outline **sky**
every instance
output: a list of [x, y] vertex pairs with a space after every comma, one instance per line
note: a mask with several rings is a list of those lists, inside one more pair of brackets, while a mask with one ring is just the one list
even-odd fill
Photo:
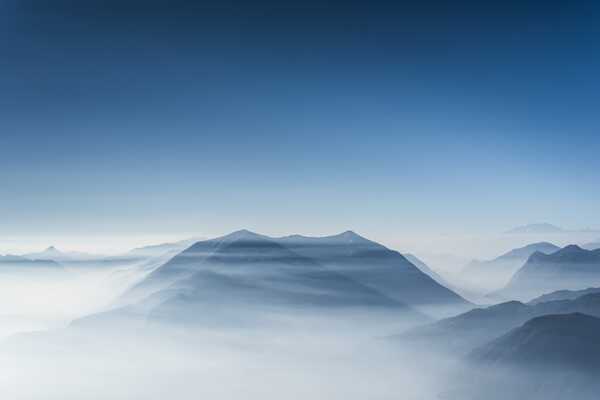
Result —
[[0, 253], [22, 239], [35, 237], [110, 238], [117, 243], [128, 237], [164, 239], [216, 235], [243, 228], [270, 234], [329, 234], [351, 229], [385, 243], [398, 243], [399, 237], [426, 238], [433, 235], [473, 235], [503, 231], [526, 223], [547, 222], [570, 228], [598, 227], [600, 144], [598, 121], [600, 53], [600, 8], [595, 1], [412, 2], [294, 2], [87, 0], [0, 0]]

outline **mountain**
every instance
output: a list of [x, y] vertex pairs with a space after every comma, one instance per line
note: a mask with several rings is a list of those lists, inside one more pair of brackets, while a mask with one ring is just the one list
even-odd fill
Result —
[[0, 269], [3, 271], [7, 271], [10, 269], [17, 271], [25, 269], [35, 268], [42, 269], [46, 268], [49, 269], [63, 269], [63, 266], [56, 262], [51, 260], [34, 260], [26, 258], [22, 256], [10, 255], [6, 255], [4, 256], [0, 256]]
[[545, 302], [560, 300], [571, 300], [575, 299], [584, 295], [591, 294], [600, 293], [600, 288], [586, 288], [588, 289], [576, 290], [561, 290], [552, 292], [535, 298], [526, 304], [533, 305]]
[[34, 260], [51, 260], [59, 262], [72, 261], [80, 261], [91, 260], [100, 258], [100, 256], [90, 254], [81, 252], [65, 252], [61, 251], [53, 246], [51, 246], [43, 251], [35, 253], [31, 253], [23, 255], [23, 257]]
[[438, 273], [433, 270], [424, 262], [420, 259], [414, 255], [409, 253], [404, 253], [403, 256], [412, 264], [417, 267], [420, 271], [424, 273], [430, 277], [438, 283], [443, 286], [448, 287], [450, 286]]
[[389, 249], [382, 245], [367, 239], [351, 231], [347, 231], [337, 235], [322, 237], [310, 237], [295, 235], [277, 239], [278, 242], [300, 255], [310, 258], [332, 270], [382, 293], [391, 298], [414, 307], [427, 314], [437, 317], [443, 317], [463, 312], [473, 307], [472, 304], [422, 271], [410, 262], [400, 253]]
[[594, 369], [600, 371], [600, 318], [594, 317], [580, 313], [571, 314], [547, 315], [531, 319], [524, 324], [492, 342], [473, 351], [470, 356], [472, 359], [490, 364], [510, 364], [522, 366], [526, 365], [547, 367], [552, 364], [560, 368], [580, 368], [588, 370]]
[[535, 224], [530, 224], [513, 228], [505, 233], [512, 234], [532, 234], [555, 233], [561, 233], [566, 231], [562, 228], [548, 223], [533, 223]]
[[128, 252], [123, 256], [128, 257], [138, 257], [142, 258], [151, 257], [156, 257], [164, 255], [170, 253], [177, 253], [182, 251], [196, 242], [202, 240], [198, 238], [192, 238], [170, 243], [162, 243], [162, 244], [146, 246], [133, 249]]
[[492, 291], [497, 290], [505, 286], [510, 280], [514, 273], [518, 271], [532, 254], [539, 252], [549, 254], [560, 250], [560, 247], [548, 242], [541, 242], [514, 249], [492, 260], [474, 260], [461, 271], [460, 280], [468, 286], [482, 289], [485, 291]]
[[493, 400], [517, 399], [540, 400], [596, 400], [600, 391], [600, 340], [600, 319], [580, 313], [549, 315], [533, 318], [510, 332], [475, 350], [466, 359], [468, 367], [463, 373], [463, 377], [454, 381], [462, 381], [462, 388], [446, 398], [454, 400], [478, 400], [483, 398]]
[[416, 328], [394, 337], [401, 340], [406, 340], [416, 345], [422, 345], [452, 352], [465, 353], [494, 339], [521, 325], [530, 319], [547, 314], [561, 314], [578, 312], [600, 317], [600, 293], [593, 293], [584, 295], [572, 300], [561, 300], [532, 304], [526, 304], [516, 301], [512, 301], [485, 308], [475, 309], [463, 314], [420, 327]]
[[595, 241], [581, 246], [583, 248], [587, 250], [595, 250], [600, 249], [600, 240]]
[[408, 305], [337, 271], [326, 267], [314, 259], [293, 251], [281, 243], [289, 241], [275, 239], [243, 230], [220, 238], [198, 242], [183, 251], [155, 270], [126, 295], [133, 297], [146, 297], [141, 307], [147, 308], [151, 319], [160, 320], [211, 323], [221, 322], [227, 323], [251, 320], [257, 315], [293, 309], [296, 313], [308, 310], [320, 311], [357, 309], [390, 311], [408, 320], [423, 321], [425, 317]]
[[522, 268], [517, 272], [506, 286], [506, 287], [497, 293], [505, 298], [526, 299], [536, 297], [548, 292], [564, 289], [575, 290], [583, 289], [592, 286], [600, 286], [600, 250], [586, 250], [576, 245], [569, 245], [558, 251], [551, 254], [546, 254], [539, 252], [532, 254]]

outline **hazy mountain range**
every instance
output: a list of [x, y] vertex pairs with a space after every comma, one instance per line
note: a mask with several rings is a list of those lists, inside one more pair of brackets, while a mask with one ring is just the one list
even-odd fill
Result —
[[[536, 317], [549, 314], [562, 314], [579, 312], [600, 317], [600, 293], [592, 293], [583, 295], [571, 300], [559, 300], [527, 304], [516, 301], [511, 301], [488, 307], [474, 309], [463, 314], [410, 330], [400, 335], [399, 338], [410, 340], [416, 344], [422, 344], [428, 346], [435, 346], [443, 351], [465, 353], [483, 345]], [[547, 297], [552, 298], [552, 294]]]
[[520, 248], [514, 249], [492, 260], [474, 260], [461, 271], [460, 280], [468, 285], [490, 291], [496, 290], [505, 286], [516, 272], [521, 268], [531, 255], [537, 252], [548, 254], [553, 253], [561, 248], [549, 242], [538, 242]]
[[600, 249], [600, 240], [598, 240], [593, 242], [587, 243], [581, 246], [583, 248], [587, 250], [593, 250]]
[[475, 350], [469, 355], [468, 360], [473, 366], [463, 377], [464, 387], [455, 394], [451, 399], [472, 400], [484, 398], [498, 400], [505, 399], [562, 400], [566, 399], [589, 400], [596, 400], [600, 391], [600, 382], [597, 378], [600, 373], [600, 318], [580, 313], [568, 314], [546, 315], [534, 318], [497, 339]]
[[[551, 394], [565, 386], [576, 399], [589, 399], [595, 384], [584, 375], [590, 371], [597, 371], [597, 320], [600, 316], [600, 289], [591, 286], [600, 286], [600, 250], [588, 250], [572, 245], [561, 248], [547, 242], [535, 243], [509, 251], [492, 260], [472, 262], [460, 275], [479, 284], [486, 279], [509, 282], [498, 294], [511, 299], [534, 299], [526, 303], [514, 300], [483, 308], [468, 302], [453, 285], [413, 255], [399, 253], [350, 231], [326, 237], [289, 236], [271, 237], [241, 229], [223, 237], [206, 240], [195, 239], [138, 248], [117, 256], [110, 257], [60, 251], [54, 247], [28, 256], [53, 258], [46, 260], [15, 256], [0, 257], [0, 269], [10, 265], [10, 271], [23, 271], [26, 266], [75, 270], [96, 266], [104, 280], [123, 288], [116, 301], [103, 310], [74, 320], [59, 339], [68, 345], [71, 334], [93, 335], [97, 332], [135, 336], [138, 332], [167, 327], [176, 331], [192, 329], [214, 332], [238, 332], [257, 328], [270, 329], [290, 319], [300, 319], [310, 327], [315, 321], [332, 323], [347, 319], [355, 324], [371, 324], [387, 334], [395, 332], [386, 345], [410, 348], [411, 354], [435, 354], [467, 365], [465, 377], [454, 377], [457, 388], [445, 394], [448, 399], [467, 400], [485, 398], [486, 386], [497, 387], [496, 393], [505, 393], [500, 388], [509, 387], [512, 398], [551, 398]], [[546, 371], [550, 365], [557, 367], [551, 372]]]
[[600, 286], [600, 250], [586, 250], [576, 245], [569, 245], [551, 254], [546, 254], [539, 252], [532, 254], [524, 265], [512, 278], [505, 288], [497, 293], [505, 298], [522, 299], [528, 300], [548, 292], [564, 289], [578, 290], [593, 286]]
[[580, 312], [564, 314], [550, 314], [534, 318], [497, 339], [473, 351], [470, 356], [472, 359], [492, 365], [497, 364], [509, 364], [533, 367], [581, 368], [589, 371], [594, 370], [600, 370], [600, 319]]
[[598, 229], [587, 228], [570, 230], [548, 223], [534, 223], [513, 228], [505, 232], [507, 234], [551, 234], [572, 233], [577, 232], [581, 233], [585, 232], [588, 233], [599, 232]]
[[81, 252], [65, 252], [61, 251], [53, 246], [51, 246], [46, 249], [40, 252], [24, 254], [23, 257], [34, 260], [50, 260], [58, 262], [65, 261], [83, 261], [96, 259], [102, 257], [102, 256]]
[[10, 267], [19, 269], [38, 268], [61, 269], [64, 267], [55, 261], [48, 259], [30, 259], [22, 256], [10, 255], [6, 255], [4, 256], [0, 256], [0, 270], [3, 269], [5, 270]]
[[566, 231], [562, 228], [548, 223], [535, 223], [516, 227], [509, 230], [505, 233], [512, 234], [529, 234], [552, 233], [561, 233]]

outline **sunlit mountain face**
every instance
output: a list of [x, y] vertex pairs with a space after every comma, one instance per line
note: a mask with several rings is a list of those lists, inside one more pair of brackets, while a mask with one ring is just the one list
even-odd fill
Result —
[[370, 1], [12, 0], [0, 0], [0, 395], [9, 400], [253, 399], [276, 400], [595, 400], [599, 398], [600, 251], [598, 110], [600, 87], [600, 1]]

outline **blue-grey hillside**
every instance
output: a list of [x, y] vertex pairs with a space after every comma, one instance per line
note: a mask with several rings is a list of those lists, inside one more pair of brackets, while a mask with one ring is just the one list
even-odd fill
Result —
[[317, 260], [298, 253], [285, 246], [282, 241], [246, 231], [239, 231], [220, 238], [197, 242], [155, 270], [144, 280], [133, 288], [126, 296], [146, 298], [136, 307], [145, 311], [152, 320], [208, 323], [246, 320], [262, 313], [299, 312], [308, 310], [323, 312], [338, 310], [361, 309], [365, 311], [393, 311], [398, 317], [413, 321], [425, 321], [426, 317], [408, 305], [376, 289], [324, 265]]
[[471, 359], [491, 365], [502, 364], [509, 364], [522, 366], [537, 367], [580, 368], [587, 371], [596, 370], [600, 372], [600, 318], [595, 317], [581, 313], [571, 313], [569, 314], [552, 314], [534, 318], [497, 339], [473, 351], [470, 356]]
[[547, 315], [532, 319], [499, 338], [473, 351], [467, 359], [471, 369], [465, 372], [463, 379], [463, 387], [447, 399], [478, 400], [483, 398], [494, 400], [517, 399], [540, 400], [596, 400], [600, 391], [600, 340], [600, 318], [580, 313], [567, 314]]
[[478, 308], [457, 316], [441, 320], [424, 326], [418, 327], [398, 336], [398, 339], [408, 340], [412, 343], [451, 352], [465, 353], [498, 337], [521, 325], [530, 319], [549, 314], [565, 314], [578, 312], [600, 317], [600, 293], [585, 294], [572, 300], [560, 300], [531, 304], [526, 304], [516, 301], [512, 301], [485, 308]]
[[546, 293], [558, 290], [578, 290], [587, 288], [591, 286], [600, 286], [600, 250], [586, 250], [576, 245], [569, 245], [551, 254], [546, 254], [539, 252], [532, 254], [520, 270], [516, 273], [508, 284], [498, 294], [506, 298], [528, 300]]
[[419, 269], [400, 253], [389, 249], [384, 246], [363, 237], [351, 231], [337, 235], [324, 237], [310, 237], [295, 235], [282, 238], [277, 241], [295, 252], [315, 260], [329, 269], [337, 272], [378, 291], [393, 299], [417, 308], [425, 313], [439, 317], [454, 315], [472, 308], [472, 304]]
[[549, 242], [541, 242], [514, 249], [492, 260], [474, 260], [461, 271], [461, 281], [471, 287], [474, 287], [489, 291], [497, 290], [505, 286], [516, 272], [520, 269], [531, 255], [538, 251], [547, 255], [557, 251], [561, 248]]
[[540, 303], [552, 301], [563, 300], [572, 300], [587, 294], [593, 294], [600, 293], [600, 288], [587, 288], [580, 290], [560, 290], [545, 294], [538, 297], [528, 302], [528, 304], [533, 305]]

